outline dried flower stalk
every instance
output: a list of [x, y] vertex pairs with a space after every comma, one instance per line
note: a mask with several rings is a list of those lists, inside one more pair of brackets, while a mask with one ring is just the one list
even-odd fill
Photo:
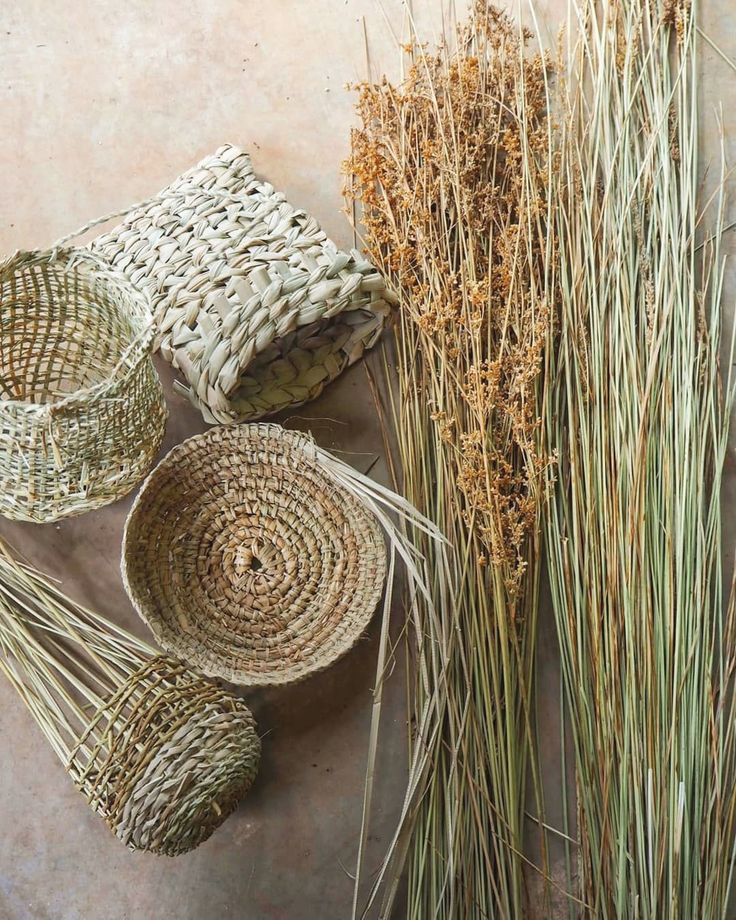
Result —
[[[522, 917], [525, 907], [523, 840], [527, 772], [533, 765], [532, 697], [539, 580], [540, 522], [549, 457], [541, 428], [544, 352], [550, 329], [550, 293], [554, 287], [554, 237], [550, 230], [552, 168], [547, 81], [550, 62], [524, 49], [530, 36], [498, 9], [478, 0], [468, 25], [459, 28], [456, 40], [431, 53], [414, 41], [407, 49], [413, 63], [403, 84], [361, 84], [358, 105], [362, 126], [353, 132], [349, 194], [361, 204], [365, 246], [398, 298], [395, 371], [387, 366], [388, 387], [399, 376], [392, 414], [404, 495], [446, 534], [454, 551], [446, 568], [431, 542], [414, 533], [433, 570], [432, 612], [418, 598], [412, 618], [416, 681], [410, 692], [416, 735], [411, 740], [424, 765], [422, 794], [404, 826], [390, 877], [395, 880], [406, 852], [409, 856], [409, 916], [417, 918], [471, 916]], [[388, 884], [382, 916], [387, 916], [395, 884]], [[431, 702], [433, 715], [430, 726], [424, 717]]]

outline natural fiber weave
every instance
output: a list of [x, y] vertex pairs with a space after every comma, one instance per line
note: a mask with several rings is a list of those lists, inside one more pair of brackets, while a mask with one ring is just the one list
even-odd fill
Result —
[[132, 211], [118, 227], [95, 240], [91, 246], [151, 294], [162, 355], [183, 373], [187, 385], [178, 384], [209, 423], [260, 418], [311, 399], [377, 340], [389, 310], [385, 286], [378, 272], [357, 252], [339, 252], [310, 215], [291, 206], [273, 186], [255, 177], [248, 154], [226, 144], [155, 197]]
[[93, 717], [71, 756], [68, 768], [78, 786], [115, 834], [130, 847], [170, 856], [186, 852], [201, 844], [232, 812], [255, 780], [260, 756], [260, 742], [251, 713], [240, 700], [201, 677], [173, 658], [157, 657], [144, 664]]
[[134, 287], [126, 277], [86, 250], [65, 249], [49, 251], [19, 252], [0, 264], [0, 513], [10, 518], [42, 522], [93, 509], [123, 496], [144, 476], [162, 442], [166, 416], [163, 392], [150, 356], [153, 334], [149, 296]]
[[251, 786], [257, 772], [261, 747], [251, 712], [240, 699], [173, 659], [159, 655], [150, 646], [65, 596], [53, 582], [36, 570], [18, 562], [0, 540], [0, 670], [8, 677], [79, 789], [112, 830], [128, 847], [171, 856], [189, 851], [205, 840], [229, 815]]
[[205, 672], [244, 685], [286, 684], [326, 667], [351, 648], [368, 624], [381, 595], [386, 571], [386, 548], [377, 520], [353, 494], [337, 482], [321, 461], [310, 437], [269, 424], [221, 427], [191, 438], [173, 449], [148, 477], [129, 514], [124, 536], [123, 578], [132, 601], [163, 647]]

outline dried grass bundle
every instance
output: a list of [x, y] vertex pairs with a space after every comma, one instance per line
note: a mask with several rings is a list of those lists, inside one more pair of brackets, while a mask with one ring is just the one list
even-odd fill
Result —
[[[360, 86], [358, 108], [362, 126], [353, 132], [348, 194], [361, 204], [365, 246], [399, 300], [396, 333], [398, 391], [391, 405], [403, 493], [447, 536], [454, 551], [447, 563], [420, 533], [411, 535], [430, 562], [432, 609], [419, 598], [411, 617], [416, 683], [410, 690], [414, 729], [412, 781], [422, 788], [398, 835], [390, 868], [379, 875], [377, 886], [387, 881], [382, 916], [387, 916], [404, 856], [409, 853], [409, 916], [417, 918], [471, 916], [522, 917], [525, 908], [523, 843], [526, 782], [533, 740], [531, 707], [539, 583], [540, 521], [549, 458], [540, 424], [544, 349], [550, 327], [549, 292], [554, 286], [554, 237], [550, 230], [552, 168], [547, 81], [549, 62], [524, 48], [530, 36], [498, 9], [478, 0], [469, 23], [434, 54], [415, 42], [410, 46], [411, 68], [400, 87], [384, 81]], [[385, 367], [389, 393], [396, 370]]]
[[578, 800], [579, 874], [586, 916], [598, 918], [725, 918], [732, 877], [736, 800], [736, 725], [732, 685], [736, 662], [736, 614], [733, 597], [723, 610], [720, 493], [735, 386], [729, 370], [724, 392], [719, 362], [722, 328], [724, 199], [723, 176], [716, 190], [714, 224], [703, 218], [706, 203], [699, 194], [697, 0], [574, 0], [571, 9], [582, 34], [568, 74], [569, 106], [563, 125], [561, 159], [565, 190], [557, 222], [561, 260], [560, 348], [549, 364], [554, 386], [546, 418], [549, 439], [559, 452], [558, 486], [547, 524], [550, 571], [574, 744]]
[[158, 655], [151, 647], [66, 597], [53, 582], [36, 570], [15, 560], [5, 544], [0, 542], [0, 669], [7, 675], [91, 807], [104, 818], [111, 830], [129, 847], [174, 856], [197, 847], [227, 818], [254, 781], [260, 756], [260, 743], [251, 713], [243, 702], [174, 659]]

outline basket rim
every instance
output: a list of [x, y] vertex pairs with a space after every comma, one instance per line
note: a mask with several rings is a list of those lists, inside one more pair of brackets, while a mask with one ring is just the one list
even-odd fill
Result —
[[0, 395], [0, 412], [17, 409], [40, 416], [49, 415], [74, 405], [94, 400], [113, 388], [121, 376], [121, 371], [133, 355], [140, 357], [151, 351], [155, 330], [151, 295], [147, 290], [135, 284], [123, 273], [113, 267], [105, 257], [84, 247], [65, 246], [46, 249], [18, 250], [0, 262], [0, 273], [22, 267], [24, 263], [59, 262], [71, 267], [78, 263], [88, 263], [92, 268], [128, 290], [145, 315], [143, 326], [127, 345], [107, 378], [89, 386], [79, 388], [52, 402], [39, 403], [31, 400], [11, 399]]
[[372, 512], [338, 482], [334, 482], [334, 489], [344, 493], [357, 503], [369, 522], [378, 542], [385, 549], [379, 556], [379, 571], [371, 593], [372, 601], [359, 619], [360, 627], [346, 633], [341, 641], [333, 646], [329, 655], [301, 663], [302, 667], [260, 672], [249, 671], [245, 666], [233, 667], [217, 664], [211, 655], [199, 655], [192, 649], [183, 649], [176, 641], [178, 634], [145, 601], [134, 582], [141, 581], [130, 577], [134, 574], [131, 532], [138, 519], [141, 507], [149, 490], [159, 476], [178, 466], [183, 458], [189, 457], [191, 444], [201, 442], [205, 444], [218, 434], [246, 438], [254, 435], [266, 438], [272, 436], [282, 439], [293, 449], [302, 452], [308, 461], [315, 464], [327, 481], [332, 478], [319, 462], [319, 450], [311, 434], [269, 422], [219, 424], [188, 438], [173, 447], [150, 472], [143, 482], [127, 514], [122, 536], [121, 574], [126, 593], [134, 608], [166, 653], [183, 659], [208, 677], [223, 679], [242, 687], [260, 688], [293, 685], [321, 673], [339, 661], [355, 646], [375, 614], [375, 609], [384, 591], [388, 569], [384, 539], [379, 523]]

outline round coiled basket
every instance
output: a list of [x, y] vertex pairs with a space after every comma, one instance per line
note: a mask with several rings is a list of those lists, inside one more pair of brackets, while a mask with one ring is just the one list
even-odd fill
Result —
[[96, 508], [122, 497], [144, 476], [160, 447], [165, 427], [166, 410], [162, 388], [152, 362], [153, 324], [149, 297], [101, 257], [83, 249], [70, 248], [18, 253], [0, 264], [0, 513], [12, 519], [45, 522]]
[[275, 425], [254, 424], [221, 427], [191, 438], [173, 449], [149, 476], [138, 495], [127, 520], [123, 546], [123, 578], [131, 600], [163, 648], [206, 673], [244, 685], [273, 685], [294, 682], [330, 665], [353, 646], [367, 626], [381, 596], [386, 572], [386, 550], [379, 523], [356, 496], [336, 482], [322, 465], [311, 437]]

